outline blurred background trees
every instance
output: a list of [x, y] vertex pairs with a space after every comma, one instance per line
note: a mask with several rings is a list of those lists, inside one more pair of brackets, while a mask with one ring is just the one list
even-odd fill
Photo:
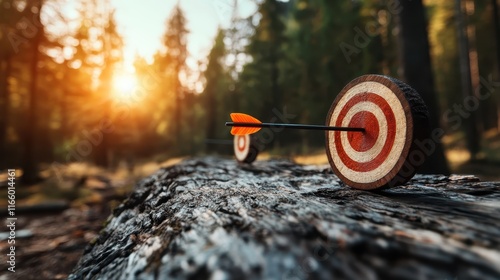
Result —
[[[61, 0], [0, 0], [0, 168], [22, 168], [25, 183], [36, 182], [40, 170], [54, 163], [63, 164], [76, 161], [85, 161], [112, 168], [122, 161], [132, 164], [137, 160], [220, 152], [230, 155], [232, 146], [225, 144], [231, 137], [224, 123], [234, 111], [246, 112], [267, 121], [276, 118], [277, 111], [295, 115], [293, 122], [323, 124], [329, 108], [337, 93], [353, 78], [367, 73], [386, 74], [406, 81], [421, 93], [432, 111], [432, 127], [442, 127], [447, 132], [443, 142], [448, 150], [459, 149], [477, 160], [496, 156], [489, 143], [498, 139], [500, 100], [495, 93], [499, 72], [499, 27], [497, 2], [466, 0], [447, 1], [429, 0], [412, 1], [372, 0], [349, 1], [292, 0], [288, 1], [266, 0], [255, 1], [259, 7], [253, 15], [243, 18], [233, 11], [230, 28], [220, 28], [206, 59], [197, 62], [196, 68], [189, 64], [187, 19], [178, 5], [166, 20], [162, 45], [151, 62], [137, 55], [132, 75], [124, 70], [123, 53], [124, 46], [110, 1], [77, 0], [79, 15], [76, 21], [67, 19]], [[325, 134], [309, 131], [282, 131], [265, 147], [273, 154], [298, 155], [322, 151]], [[436, 152], [426, 171], [444, 173], [448, 171], [445, 153], [438, 142]]]

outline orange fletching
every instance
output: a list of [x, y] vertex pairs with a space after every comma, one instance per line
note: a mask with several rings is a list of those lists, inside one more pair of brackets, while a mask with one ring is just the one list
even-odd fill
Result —
[[261, 122], [257, 119], [249, 115], [241, 113], [231, 113], [230, 116], [232, 120], [235, 124], [231, 130], [231, 134], [234, 135], [246, 135], [255, 133], [262, 129], [260, 128], [262, 127], [245, 127], [237, 126], [237, 123], [250, 123], [261, 124]]

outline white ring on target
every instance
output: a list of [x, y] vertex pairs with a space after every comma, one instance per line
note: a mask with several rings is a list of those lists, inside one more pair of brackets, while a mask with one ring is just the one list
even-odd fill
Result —
[[[250, 136], [248, 135], [236, 135], [234, 138], [233, 144], [234, 148], [234, 153], [237, 160], [241, 162], [245, 160], [249, 153], [250, 147]], [[244, 141], [244, 147], [242, 151], [241, 152], [239, 148], [240, 144], [240, 141]]]
[[351, 120], [353, 116], [357, 113], [364, 111], [370, 112], [374, 114], [376, 118], [379, 123], [379, 133], [375, 143], [369, 150], [363, 152], [359, 152], [353, 149], [347, 137], [348, 133], [341, 133], [341, 140], [342, 146], [347, 155], [354, 161], [363, 163], [373, 160], [373, 156], [366, 156], [369, 155], [378, 155], [382, 150], [386, 141], [387, 137], [387, 121], [383, 112], [380, 107], [374, 107], [374, 103], [366, 101], [358, 103], [352, 107], [345, 116], [342, 123], [342, 127], [348, 127]]
[[[335, 126], [337, 120], [342, 109], [348, 101], [358, 94], [369, 92], [380, 96], [387, 101], [394, 113], [396, 126], [395, 129], [396, 135], [392, 146], [389, 155], [401, 155], [405, 145], [407, 125], [406, 122], [406, 115], [401, 103], [397, 96], [386, 86], [380, 83], [368, 81], [358, 84], [349, 89], [342, 97], [337, 104], [333, 112], [329, 121], [329, 126]], [[376, 168], [370, 171], [364, 172], [355, 171], [346, 166], [338, 155], [335, 142], [334, 131], [329, 131], [329, 138], [330, 141], [329, 146], [332, 160], [338, 171], [350, 181], [360, 183], [369, 183], [374, 182], [384, 177], [392, 170], [399, 160], [399, 156], [389, 157], [385, 160]], [[347, 153], [346, 147], [351, 145], [344, 145], [341, 141], [341, 145]], [[380, 135], [382, 128], [379, 122]], [[351, 158], [354, 154], [346, 154]], [[346, 132], [340, 132], [341, 134], [346, 134]], [[385, 129], [388, 129], [386, 124]]]

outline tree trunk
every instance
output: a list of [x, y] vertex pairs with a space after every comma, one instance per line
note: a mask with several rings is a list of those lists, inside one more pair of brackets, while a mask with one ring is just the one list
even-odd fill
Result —
[[[498, 4], [497, 0], [491, 0], [492, 6], [493, 17], [494, 23], [493, 21], [494, 26], [496, 47], [496, 65], [497, 81], [499, 77], [500, 79], [500, 18], [499, 13]], [[496, 127], [500, 132], [500, 99], [496, 98], [496, 100], [495, 98], [496, 104], [493, 105], [496, 107], [497, 121]]]
[[[400, 33], [399, 37], [402, 59], [402, 66], [404, 80], [420, 94], [428, 107], [431, 121], [430, 125], [432, 130], [439, 127], [440, 114], [436, 96], [434, 89], [434, 83], [432, 73], [427, 27], [424, 8], [421, 0], [400, 0], [402, 10], [399, 15]], [[442, 144], [440, 142], [436, 143], [434, 152], [429, 155], [427, 160], [420, 172], [427, 173], [444, 174], [448, 174], [449, 172]]]
[[[467, 22], [462, 6], [462, 0], [455, 0], [455, 4], [458, 32], [460, 65], [463, 97], [466, 98], [473, 96], [473, 87], [471, 73], [471, 67], [469, 42], [467, 28]], [[471, 155], [471, 158], [474, 159], [480, 148], [478, 139], [479, 131], [476, 125], [476, 120], [477, 116], [473, 110], [465, 121], [466, 125], [465, 131], [467, 143], [467, 147]]]
[[[477, 2], [477, 9], [474, 1], [468, 1], [468, 15], [472, 21], [468, 27], [469, 41], [471, 42], [472, 46], [469, 56], [472, 64], [471, 71], [473, 79], [473, 93], [476, 99], [480, 100], [479, 93], [488, 91], [480, 84], [481, 74], [480, 75], [481, 66], [479, 60], [483, 55], [480, 48], [481, 44], [480, 37], [476, 36], [483, 30], [477, 19], [476, 11], [481, 12], [482, 8], [491, 9], [492, 10], [493, 32], [491, 41], [493, 41], [496, 46], [496, 18], [498, 15], [495, 7], [497, 3], [493, 2], [493, 7], [485, 3]], [[498, 128], [497, 123], [498, 117], [497, 104], [497, 100], [496, 96], [490, 96], [489, 98], [480, 101], [480, 107], [477, 110], [477, 114], [476, 125], [480, 133], [479, 142], [484, 134], [484, 133], [492, 129], [496, 130]], [[482, 78], [487, 78], [491, 75], [498, 81], [497, 74], [498, 48], [493, 55], [495, 58], [488, 56], [491, 60], [491, 68], [489, 73]], [[491, 18], [483, 19], [485, 23]]]
[[208, 100], [206, 104], [207, 106], [207, 121], [206, 138], [209, 139], [215, 139], [216, 137], [217, 126], [216, 121], [216, 104], [215, 99], [213, 95], [213, 92], [206, 92], [208, 93], [206, 97]]
[[[110, 166], [110, 162], [109, 155], [110, 151], [109, 146], [110, 148], [109, 142], [110, 132], [108, 132], [98, 131], [99, 135], [101, 135], [102, 139], [100, 143], [95, 146], [95, 154], [94, 158], [95, 164], [104, 168], [109, 168]], [[106, 120], [110, 120], [110, 115], [109, 111], [111, 106], [110, 101], [106, 101], [106, 104], [104, 110], [106, 111], [103, 115], [103, 119]]]
[[481, 182], [473, 176], [458, 176], [418, 175], [405, 186], [376, 192], [354, 190], [342, 184], [332, 173], [329, 167], [302, 166], [283, 160], [259, 161], [251, 165], [238, 165], [235, 161], [210, 158], [188, 160], [176, 166], [162, 169], [140, 183], [128, 199], [115, 209], [98, 238], [89, 245], [69, 279], [474, 279], [500, 279], [500, 230], [497, 225], [500, 212], [500, 183]]
[[[69, 136], [69, 130], [68, 121], [69, 113], [68, 115], [69, 110], [68, 105], [69, 102], [68, 97], [71, 93], [70, 87], [64, 85], [62, 94], [59, 100], [59, 108], [61, 116], [60, 120], [60, 124], [59, 145], [63, 147], [65, 144]], [[71, 79], [71, 73], [67, 73], [69, 69], [65, 69], [63, 76], [63, 80], [69, 82]]]
[[7, 133], [9, 112], [10, 96], [8, 80], [10, 76], [12, 67], [12, 61], [10, 56], [5, 56], [3, 60], [0, 63], [0, 110], [1, 114], [0, 119], [0, 154], [2, 157], [0, 164], [0, 169], [5, 164], [13, 164], [13, 162], [6, 162], [7, 158], [6, 156], [7, 148], [6, 146], [7, 142]]
[[497, 74], [500, 75], [500, 20], [497, 0], [491, 0], [493, 17], [494, 22], [493, 22], [495, 34], [494, 33], [496, 45], [496, 60]]
[[[101, 131], [99, 127], [100, 124], [98, 124], [94, 127], [94, 131], [98, 131], [98, 132], [101, 137], [101, 141], [95, 145], [95, 151], [94, 160], [96, 164], [105, 168], [108, 168], [110, 165], [109, 155], [110, 151], [110, 134], [113, 132], [105, 131]], [[112, 90], [111, 86], [111, 82], [113, 79], [113, 73], [112, 64], [107, 62], [101, 74], [101, 84], [102, 82], [101, 92], [110, 94]], [[108, 95], [103, 97], [102, 112], [102, 120], [106, 120], [111, 121], [111, 112], [113, 108], [111, 97]], [[122, 123], [114, 123], [114, 125], [119, 125]]]
[[[43, 31], [41, 27], [36, 33], [32, 41], [32, 52], [33, 50], [30, 72], [31, 79], [29, 91], [29, 96], [27, 110], [27, 117], [24, 130], [24, 152], [22, 166], [23, 173], [22, 178], [22, 183], [27, 185], [35, 183], [39, 180], [38, 173], [36, 143], [35, 139], [38, 135], [38, 100], [39, 98], [37, 93], [38, 87], [38, 76], [39, 48]], [[37, 2], [38, 13], [36, 14], [37, 22], [40, 22], [41, 6], [41, 2]]]
[[[173, 123], [175, 128], [174, 129], [175, 144], [177, 148], [178, 151], [180, 147], [181, 153], [185, 152], [184, 146], [182, 142], [183, 139], [182, 130], [181, 124], [183, 123], [182, 114], [182, 104], [181, 93], [182, 91], [181, 86], [179, 80], [175, 83], [177, 84], [175, 92], [175, 110]], [[180, 72], [175, 72], [178, 73]]]

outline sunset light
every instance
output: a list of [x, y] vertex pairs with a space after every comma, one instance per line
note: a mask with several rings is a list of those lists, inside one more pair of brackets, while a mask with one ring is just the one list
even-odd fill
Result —
[[136, 75], [132, 73], [118, 73], [114, 78], [112, 83], [113, 89], [113, 98], [120, 102], [135, 102], [138, 97], [136, 96], [136, 92], [138, 88], [138, 84]]

